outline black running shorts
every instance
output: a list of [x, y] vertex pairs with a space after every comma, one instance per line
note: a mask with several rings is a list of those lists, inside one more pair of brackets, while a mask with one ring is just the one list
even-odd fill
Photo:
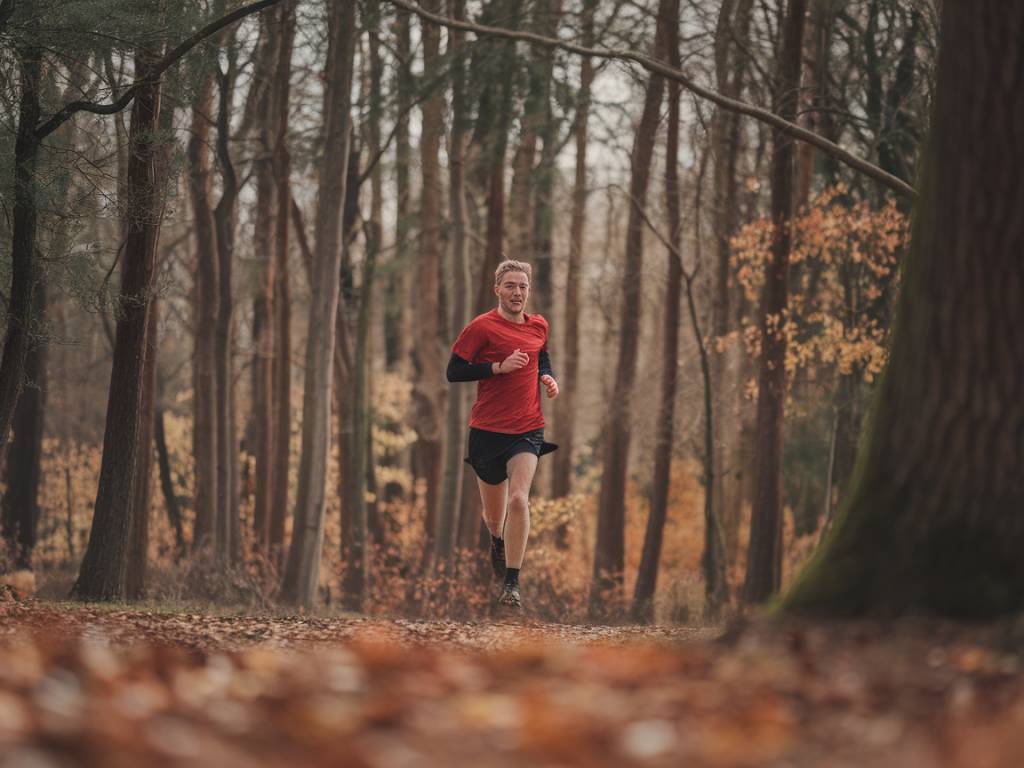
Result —
[[488, 431], [470, 427], [469, 431], [468, 454], [464, 461], [470, 465], [481, 480], [492, 485], [500, 484], [508, 478], [507, 462], [518, 453], [532, 453], [538, 457], [556, 450], [558, 445], [544, 441], [544, 432], [542, 428], [519, 434], [507, 434]]

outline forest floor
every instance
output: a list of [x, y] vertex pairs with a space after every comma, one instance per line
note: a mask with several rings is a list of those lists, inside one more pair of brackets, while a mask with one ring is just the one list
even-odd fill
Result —
[[18, 600], [0, 595], [0, 767], [120, 766], [472, 766], [476, 768], [515, 766], [871, 766], [983, 768], [1024, 765], [1024, 632], [1020, 623], [974, 626], [916, 622], [891, 625], [748, 622], [725, 628], [568, 626], [507, 617], [474, 622], [228, 615]]

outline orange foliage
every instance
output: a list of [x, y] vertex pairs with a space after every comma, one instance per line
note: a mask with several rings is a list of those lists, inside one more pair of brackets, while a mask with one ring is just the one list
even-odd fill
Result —
[[[766, 317], [768, 333], [785, 332], [787, 343], [786, 369], [790, 381], [797, 370], [803, 370], [811, 378], [827, 370], [839, 376], [857, 375], [869, 382], [883, 369], [886, 359], [885, 330], [878, 318], [886, 313], [888, 298], [895, 293], [898, 259], [910, 240], [908, 221], [891, 199], [877, 210], [866, 201], [846, 202], [848, 191], [843, 184], [823, 191], [791, 222], [792, 242], [790, 257], [792, 275], [787, 312], [783, 317]], [[764, 280], [764, 269], [769, 259], [774, 226], [770, 220], [762, 217], [744, 226], [732, 240], [732, 263], [747, 298], [756, 308]], [[750, 355], [759, 356], [761, 344], [760, 317], [744, 317], [742, 338]], [[756, 394], [756, 384], [747, 387], [748, 394]], [[718, 340], [719, 348], [729, 340]]]

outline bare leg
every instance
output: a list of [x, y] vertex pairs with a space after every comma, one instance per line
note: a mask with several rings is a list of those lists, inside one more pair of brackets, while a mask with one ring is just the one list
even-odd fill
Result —
[[538, 462], [538, 457], [531, 453], [520, 453], [513, 456], [508, 462], [507, 466], [509, 477], [509, 492], [507, 518], [505, 525], [505, 543], [506, 561], [509, 568], [520, 569], [524, 557], [530, 528], [529, 502], [529, 492]]
[[489, 484], [477, 478], [478, 485], [483, 506], [483, 519], [491, 534], [500, 538], [505, 522], [505, 514], [509, 485], [508, 480], [496, 485]]

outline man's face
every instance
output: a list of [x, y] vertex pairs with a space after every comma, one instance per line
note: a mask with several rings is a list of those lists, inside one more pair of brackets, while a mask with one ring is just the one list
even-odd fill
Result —
[[510, 271], [502, 274], [495, 288], [495, 293], [498, 297], [500, 308], [510, 314], [517, 315], [523, 312], [529, 295], [530, 287], [529, 279], [525, 273], [520, 271]]

